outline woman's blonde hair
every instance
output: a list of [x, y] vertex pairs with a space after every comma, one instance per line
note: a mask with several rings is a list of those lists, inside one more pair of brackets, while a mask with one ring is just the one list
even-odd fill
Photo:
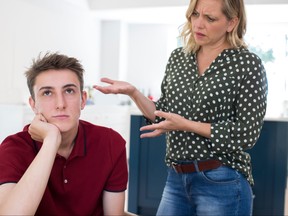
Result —
[[[244, 36], [246, 32], [246, 21], [247, 23], [245, 8], [243, 0], [222, 0], [223, 4], [222, 11], [225, 16], [229, 20], [233, 19], [234, 17], [238, 17], [238, 21], [236, 25], [232, 31], [227, 33], [227, 40], [230, 45], [234, 48], [243, 47], [247, 47], [244, 41]], [[195, 9], [198, 0], [190, 0], [190, 3], [186, 12], [186, 17], [187, 21], [183, 26], [181, 30], [180, 34], [183, 44], [183, 49], [186, 54], [191, 53], [195, 53], [200, 47], [196, 44], [193, 36], [192, 29], [191, 16]]]

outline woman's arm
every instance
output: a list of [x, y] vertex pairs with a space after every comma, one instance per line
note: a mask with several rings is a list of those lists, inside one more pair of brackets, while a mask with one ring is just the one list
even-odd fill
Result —
[[112, 80], [107, 78], [102, 78], [101, 81], [110, 85], [106, 86], [102, 86], [94, 85], [93, 87], [101, 92], [105, 94], [124, 94], [128, 96], [133, 100], [144, 116], [152, 121], [156, 120], [155, 119], [155, 115], [154, 112], [156, 109], [154, 102], [149, 99], [142, 94], [139, 90], [129, 83], [128, 82]]

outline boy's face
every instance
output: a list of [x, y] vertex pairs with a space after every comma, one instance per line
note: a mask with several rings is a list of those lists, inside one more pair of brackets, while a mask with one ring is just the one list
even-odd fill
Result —
[[67, 132], [74, 129], [78, 126], [81, 111], [85, 106], [87, 97], [86, 92], [83, 91], [81, 95], [80, 83], [75, 73], [68, 69], [62, 69], [60, 70], [48, 70], [41, 73], [36, 77], [35, 84], [33, 88], [35, 96], [35, 101], [30, 96], [29, 102], [35, 114], [40, 113], [45, 117], [48, 122], [53, 124], [57, 126], [61, 132]]

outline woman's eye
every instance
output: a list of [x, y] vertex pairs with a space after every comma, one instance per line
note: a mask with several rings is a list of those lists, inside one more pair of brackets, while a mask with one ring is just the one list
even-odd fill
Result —
[[192, 12], [191, 16], [198, 16], [198, 14], [195, 10], [194, 12]]
[[210, 22], [214, 22], [216, 20], [214, 18], [208, 17], [207, 16], [207, 20]]

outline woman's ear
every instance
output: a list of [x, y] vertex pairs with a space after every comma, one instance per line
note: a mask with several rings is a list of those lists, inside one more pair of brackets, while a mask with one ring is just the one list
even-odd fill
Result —
[[232, 18], [229, 22], [228, 29], [227, 27], [227, 32], [229, 32], [233, 31], [233, 30], [238, 23], [238, 17], [236, 17]]

